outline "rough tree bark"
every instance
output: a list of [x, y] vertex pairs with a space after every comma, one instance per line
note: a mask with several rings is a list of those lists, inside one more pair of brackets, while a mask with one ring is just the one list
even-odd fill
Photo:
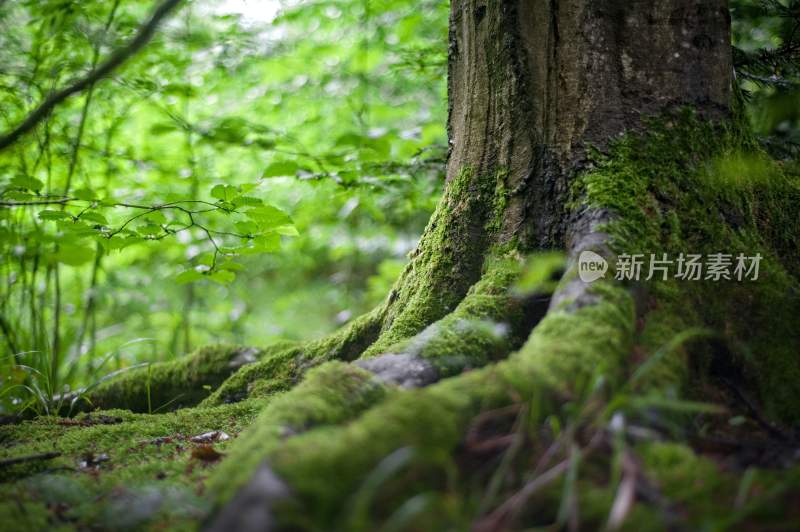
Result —
[[[320, 529], [465, 529], [496, 530], [554, 522], [577, 527], [577, 495], [564, 487], [579, 453], [621, 457], [620, 487], [605, 474], [588, 475], [580, 491], [582, 526], [668, 527], [677, 519], [703, 524], [704, 514], [690, 505], [673, 512], [670, 497], [685, 489], [699, 498], [694, 475], [709, 475], [709, 463], [683, 444], [645, 443], [636, 459], [632, 433], [607, 430], [608, 417], [646, 396], [649, 409], [635, 411], [652, 430], [688, 425], [685, 417], [660, 414], [658, 407], [686, 398], [729, 400], [713, 383], [726, 382], [764, 431], [787, 437], [773, 422], [797, 423], [797, 328], [772, 316], [773, 305], [798, 312], [797, 180], [763, 157], [744, 126], [732, 77], [729, 12], [726, 0], [452, 0], [449, 39], [449, 155], [446, 191], [409, 263], [383, 305], [325, 340], [253, 350], [213, 347], [181, 362], [129, 373], [86, 394], [85, 406], [147, 411], [155, 393], [160, 403], [178, 395], [177, 413], [137, 418], [129, 431], [138, 434], [148, 422], [183, 428], [189, 415], [204, 420], [236, 414], [249, 421], [207, 483], [214, 504], [202, 527], [211, 530]], [[624, 284], [608, 279], [589, 285], [576, 278], [576, 256], [589, 248], [612, 260], [621, 253], [761, 252], [766, 280], [759, 285], [660, 282]], [[759, 181], [727, 181], [724, 157], [758, 162]], [[554, 268], [551, 255], [537, 255], [525, 265], [524, 256], [546, 250], [565, 250], [569, 261]], [[687, 464], [677, 488], [668, 476], [679, 460]], [[566, 269], [554, 293], [547, 281], [562, 268]], [[534, 285], [517, 291], [520, 275]], [[709, 483], [715, 496], [727, 491]], [[751, 357], [736, 350], [747, 343]]]

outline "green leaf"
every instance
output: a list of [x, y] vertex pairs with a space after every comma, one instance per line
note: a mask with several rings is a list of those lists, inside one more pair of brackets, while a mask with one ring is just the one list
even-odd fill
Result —
[[294, 176], [299, 168], [298, 164], [293, 161], [276, 161], [267, 166], [262, 175], [263, 178], [277, 177], [282, 176]]
[[235, 208], [243, 207], [248, 206], [256, 206], [263, 205], [263, 200], [259, 198], [246, 196], [242, 196], [235, 198], [232, 202]]
[[40, 191], [45, 185], [39, 180], [35, 178], [27, 176], [17, 176], [12, 178], [10, 182], [12, 186], [36, 192]]
[[80, 219], [85, 221], [94, 222], [103, 225], [108, 225], [108, 221], [103, 215], [98, 212], [91, 211], [87, 211], [80, 216]]
[[141, 226], [137, 227], [137, 232], [144, 236], [154, 236], [159, 234], [163, 231], [159, 225], [151, 224], [146, 224]]
[[65, 238], [74, 240], [94, 236], [98, 234], [98, 231], [93, 227], [83, 222], [79, 221], [76, 222], [71, 219], [57, 219], [56, 224], [59, 232], [64, 233], [60, 238], [61, 241]]
[[150, 134], [155, 135], [160, 135], [172, 133], [179, 131], [177, 127], [174, 123], [168, 122], [160, 122], [151, 126], [150, 130]]
[[341, 135], [337, 138], [334, 145], [338, 147], [345, 146], [358, 147], [363, 145], [369, 141], [369, 138], [354, 132], [348, 132]]
[[231, 185], [226, 185], [218, 184], [212, 188], [211, 192], [211, 196], [217, 199], [228, 202], [232, 202], [235, 198], [239, 196], [239, 192], [237, 188]]
[[231, 283], [235, 280], [236, 276], [235, 272], [225, 270], [212, 272], [207, 277], [214, 282], [223, 285], [227, 285]]
[[270, 233], [259, 236], [254, 239], [256, 252], [264, 253], [277, 252], [280, 248], [280, 236], [276, 233]]
[[256, 223], [248, 221], [241, 221], [234, 224], [238, 232], [243, 235], [252, 235], [258, 232], [258, 227]]
[[297, 226], [291, 225], [285, 225], [275, 228], [275, 232], [280, 235], [294, 237], [299, 236], [299, 232], [296, 227]]
[[96, 199], [95, 192], [87, 188], [77, 189], [73, 194], [73, 196], [78, 199], [89, 201]]
[[64, 211], [50, 210], [46, 209], [38, 212], [38, 218], [41, 220], [51, 220], [70, 219], [72, 218], [70, 214]]
[[251, 191], [259, 187], [259, 183], [247, 183], [238, 186], [238, 190], [243, 194]]
[[185, 284], [196, 281], [201, 280], [205, 277], [203, 274], [194, 269], [190, 269], [184, 271], [180, 273], [175, 277], [175, 281], [179, 284]]
[[158, 225], [167, 224], [167, 219], [161, 210], [155, 210], [143, 216], [142, 219], [147, 221], [148, 223]]
[[5, 193], [5, 198], [9, 200], [22, 202], [25, 201], [29, 201], [35, 199], [36, 197], [28, 193], [19, 192], [19, 191], [12, 190]]
[[208, 252], [199, 255], [194, 259], [197, 264], [207, 266], [210, 268], [214, 262], [215, 258], [215, 254], [212, 252]]
[[136, 244], [146, 241], [139, 236], [130, 236], [124, 237], [116, 236], [112, 238], [101, 236], [97, 239], [106, 251], [121, 250], [135, 244]]
[[263, 205], [249, 210], [245, 212], [247, 216], [257, 223], [260, 229], [265, 230], [273, 229], [277, 227], [293, 224], [291, 218], [283, 211], [271, 205]]
[[218, 270], [237, 271], [242, 271], [246, 268], [242, 264], [234, 262], [226, 262], [217, 266]]

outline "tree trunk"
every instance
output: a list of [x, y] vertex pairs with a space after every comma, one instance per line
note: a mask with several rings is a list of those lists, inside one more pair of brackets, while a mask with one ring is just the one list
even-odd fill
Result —
[[508, 192], [508, 204], [497, 240], [504, 241], [517, 237], [525, 247], [563, 247], [568, 221], [564, 210], [571, 179], [584, 167], [587, 146], [605, 148], [618, 134], [642, 128], [641, 117], [655, 115], [679, 106], [689, 106], [714, 119], [727, 118], [731, 99], [732, 71], [729, 15], [726, 1], [697, 2], [692, 0], [595, 2], [588, 0], [557, 2], [454, 0], [450, 24], [449, 129], [452, 149], [447, 174], [451, 181], [466, 167]]
[[[629, 417], [653, 431], [690, 424], [664, 410], [694, 408], [678, 398], [709, 400], [728, 401], [731, 393], [745, 400], [747, 415], [771, 434], [785, 435], [772, 421], [797, 422], [800, 375], [796, 358], [800, 340], [793, 324], [774, 319], [771, 308], [800, 312], [797, 295], [798, 187], [759, 152], [743, 125], [732, 80], [729, 12], [725, 0], [452, 0], [449, 39], [449, 155], [445, 193], [409, 263], [383, 305], [325, 340], [247, 353], [229, 349], [205, 350], [191, 361], [129, 373], [86, 394], [92, 406], [144, 409], [143, 393], [167, 397], [178, 388], [187, 399], [179, 404], [200, 417], [259, 411], [207, 482], [216, 504], [205, 525], [208, 530], [314, 529], [376, 530], [383, 524], [418, 530], [496, 530], [555, 522], [571, 528], [629, 525], [634, 529], [673, 526], [679, 515], [687, 526], [708, 522], [688, 501], [682, 513], [670, 511], [669, 477], [678, 461], [688, 469], [678, 482], [702, 497], [737, 497], [738, 481], [730, 478], [698, 489], [696, 475], [710, 475], [709, 462], [681, 443], [637, 446], [621, 419]], [[576, 258], [584, 250], [596, 250], [613, 264], [615, 255], [638, 253], [763, 253], [765, 281], [759, 284], [660, 281], [620, 283], [609, 277], [589, 285], [576, 276]], [[758, 162], [758, 183], [729, 180], [721, 157]], [[569, 484], [582, 460], [593, 471], [621, 463], [615, 474], [586, 472], [579, 484]], [[198, 391], [200, 382], [222, 383], [212, 392]], [[566, 265], [544, 250], [566, 250]], [[549, 281], [566, 269], [554, 292]], [[665, 480], [663, 493], [647, 479]], [[732, 392], [722, 393], [717, 382], [726, 382]], [[742, 343], [756, 356], [742, 356]], [[728, 409], [745, 408], [731, 399]]]

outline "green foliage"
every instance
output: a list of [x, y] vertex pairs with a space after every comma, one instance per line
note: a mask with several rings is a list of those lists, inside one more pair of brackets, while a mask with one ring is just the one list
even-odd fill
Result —
[[[0, 351], [0, 411], [21, 409], [97, 381], [106, 373], [141, 363], [167, 360], [213, 341], [261, 345], [280, 339], [303, 339], [324, 334], [380, 301], [387, 276], [404, 262], [437, 199], [445, 154], [445, 83], [447, 4], [432, 1], [362, 0], [307, 2], [289, 6], [198, 0], [186, 3], [159, 30], [150, 44], [110, 78], [65, 101], [30, 134], [0, 153], [0, 331], [3, 335]], [[127, 42], [156, 2], [90, 0], [33, 2], [10, 0], [0, 10], [0, 133], [9, 131], [52, 90], [77, 79]], [[39, 383], [22, 367], [30, 367], [42, 376]], [[252, 18], [273, 9], [276, 16]]]
[[739, 85], [750, 104], [748, 109], [752, 124], [764, 144], [774, 156], [784, 159], [796, 158], [800, 152], [800, 30], [800, 0], [732, 0], [731, 5], [733, 24], [734, 61]]

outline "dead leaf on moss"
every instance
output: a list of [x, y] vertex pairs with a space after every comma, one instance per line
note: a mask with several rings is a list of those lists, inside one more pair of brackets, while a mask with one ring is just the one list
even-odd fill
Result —
[[224, 456], [209, 445], [200, 445], [192, 450], [191, 456], [193, 459], [205, 462], [215, 462], [221, 459]]

